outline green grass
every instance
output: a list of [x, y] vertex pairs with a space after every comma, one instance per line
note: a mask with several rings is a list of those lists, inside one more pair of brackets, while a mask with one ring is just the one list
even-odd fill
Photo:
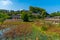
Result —
[[[15, 29], [15, 32], [17, 30], [19, 32], [20, 32], [18, 29], [20, 29], [21, 28], [25, 30], [21, 32], [28, 31], [28, 30], [32, 30], [32, 32], [30, 34], [25, 34], [25, 35], [19, 36], [19, 35], [18, 36], [14, 36], [14, 37], [8, 37], [8, 38], [6, 37], [5, 38], [7, 38], [6, 40], [9, 39], [9, 40], [29, 40], [30, 38], [31, 40], [36, 40], [37, 36], [39, 40], [60, 40], [60, 34], [54, 32], [50, 32], [50, 34], [47, 34], [46, 31], [49, 32], [48, 30], [50, 30], [51, 27], [53, 29], [54, 28], [55, 29], [54, 27], [58, 28], [58, 27], [56, 27], [55, 25], [49, 24], [46, 23], [46, 24], [40, 25], [40, 22], [38, 22], [38, 25], [37, 22], [4, 22], [3, 25], [8, 25], [8, 28], [10, 28], [11, 27], [12, 29], [16, 27], [16, 28], [18, 28], [18, 29]], [[24, 28], [22, 28], [23, 26]], [[7, 28], [6, 26], [5, 27]], [[11, 25], [9, 26], [9, 25]], [[16, 25], [18, 25], [16, 26]], [[28, 26], [26, 27], [26, 26]], [[29, 28], [27, 29], [27, 28]], [[31, 25], [30, 24], [31, 24]], [[15, 27], [14, 26], [15, 26]], [[32, 27], [32, 28], [31, 27]], [[26, 29], [25, 29], [26, 28]], [[31, 28], [31, 29], [30, 29]], [[49, 28], [49, 29], [48, 28]], [[10, 34], [9, 35], [10, 35]]]

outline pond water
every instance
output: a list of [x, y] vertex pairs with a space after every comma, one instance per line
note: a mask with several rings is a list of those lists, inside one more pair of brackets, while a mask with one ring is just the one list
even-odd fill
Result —
[[10, 30], [10, 28], [7, 28], [0, 30], [0, 38], [2, 36], [4, 32], [6, 32]]

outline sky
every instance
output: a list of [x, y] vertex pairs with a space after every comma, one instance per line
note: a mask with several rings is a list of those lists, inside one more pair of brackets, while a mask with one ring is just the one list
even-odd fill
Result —
[[23, 9], [28, 10], [29, 9], [29, 5], [30, 6], [38, 7], [46, 9], [47, 12], [50, 13], [58, 11], [60, 11], [60, 0], [0, 0], [0, 9], [13, 10], [22, 10]]

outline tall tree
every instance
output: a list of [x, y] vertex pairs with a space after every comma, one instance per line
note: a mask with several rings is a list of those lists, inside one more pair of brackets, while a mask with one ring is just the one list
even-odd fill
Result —
[[29, 10], [35, 13], [41, 13], [43, 11], [47, 11], [45, 9], [37, 7], [30, 6]]
[[[39, 8], [39, 7], [33, 7], [33, 6], [30, 6], [29, 10], [33, 13], [40, 14], [38, 16], [41, 18], [44, 18], [47, 17], [49, 14], [46, 12], [46, 10], [42, 8]], [[39, 16], [40, 15], [40, 16]]]
[[24, 21], [29, 21], [29, 20], [31, 17], [31, 12], [24, 10], [26, 11], [21, 11], [21, 17], [23, 20]]

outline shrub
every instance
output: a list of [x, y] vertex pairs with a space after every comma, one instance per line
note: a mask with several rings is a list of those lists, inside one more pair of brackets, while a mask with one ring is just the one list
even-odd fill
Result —
[[41, 29], [42, 31], [46, 31], [48, 28], [46, 26], [42, 26]]

